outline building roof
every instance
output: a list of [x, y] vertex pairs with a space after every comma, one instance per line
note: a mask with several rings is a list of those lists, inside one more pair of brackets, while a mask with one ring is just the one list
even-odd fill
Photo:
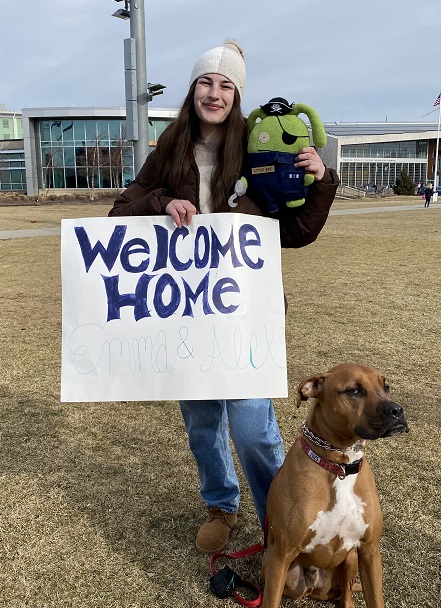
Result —
[[[22, 111], [24, 118], [35, 118], [42, 119], [63, 118], [69, 119], [78, 118], [125, 118], [126, 109], [122, 107], [47, 107], [43, 108], [24, 108]], [[152, 118], [174, 118], [179, 111], [175, 109], [156, 108], [148, 107], [148, 116]]]
[[346, 136], [381, 135], [387, 135], [411, 133], [420, 133], [437, 132], [438, 126], [438, 122], [403, 123], [405, 122], [395, 123], [390, 122], [376, 123], [363, 123], [325, 122], [324, 125], [326, 133], [339, 137]]

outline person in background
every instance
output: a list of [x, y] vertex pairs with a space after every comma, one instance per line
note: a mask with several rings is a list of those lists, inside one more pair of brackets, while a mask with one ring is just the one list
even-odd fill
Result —
[[[191, 73], [188, 92], [177, 117], [160, 136], [155, 150], [150, 153], [135, 180], [115, 201], [109, 216], [154, 215], [169, 214], [178, 226], [189, 225], [196, 213], [244, 213], [262, 216], [265, 212], [247, 195], [237, 198], [238, 206], [232, 209], [227, 203], [236, 182], [242, 174], [247, 145], [247, 126], [241, 108], [246, 78], [246, 67], [242, 50], [235, 41], [226, 41], [223, 45], [208, 50], [196, 62]], [[271, 398], [266, 395], [259, 399], [197, 400], [179, 401], [191, 451], [196, 462], [200, 480], [200, 492], [207, 510], [206, 519], [196, 534], [196, 548], [203, 553], [214, 553], [223, 549], [228, 542], [231, 530], [236, 523], [240, 497], [240, 489], [230, 446], [231, 438], [251, 492], [260, 524], [264, 526], [267, 493], [272, 480], [284, 460], [284, 449]], [[325, 223], [338, 186], [338, 177], [334, 170], [326, 168], [313, 147], [306, 147], [297, 155], [296, 164], [314, 175], [315, 181], [308, 189], [306, 203], [294, 209], [285, 208], [270, 217], [278, 218], [282, 246], [298, 248], [312, 243], [317, 237]]]
[[433, 194], [433, 189], [432, 184], [428, 184], [425, 189], [424, 193], [425, 201], [424, 207], [426, 208], [427, 206], [427, 209], [430, 205], [431, 198]]

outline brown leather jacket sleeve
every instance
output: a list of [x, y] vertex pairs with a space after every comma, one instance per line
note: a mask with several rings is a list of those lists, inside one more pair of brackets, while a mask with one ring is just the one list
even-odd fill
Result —
[[313, 182], [308, 188], [306, 199], [305, 203], [299, 207], [291, 209], [283, 206], [275, 216], [279, 220], [280, 226], [281, 246], [285, 248], [299, 248], [307, 245], [315, 241], [325, 224], [339, 184], [339, 179], [335, 170], [326, 168], [324, 176], [322, 180]]
[[165, 188], [160, 188], [152, 189], [150, 185], [156, 172], [157, 154], [156, 150], [149, 154], [143, 166], [132, 184], [118, 196], [114, 202], [114, 206], [108, 213], [109, 216], [143, 216], [164, 214], [166, 205], [176, 197], [171, 195]]

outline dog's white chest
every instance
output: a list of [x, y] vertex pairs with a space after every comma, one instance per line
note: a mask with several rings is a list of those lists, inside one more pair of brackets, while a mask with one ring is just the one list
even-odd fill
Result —
[[355, 475], [351, 475], [342, 480], [337, 478], [334, 483], [334, 487], [336, 491], [336, 502], [331, 511], [319, 511], [316, 519], [310, 527], [315, 533], [310, 543], [304, 549], [305, 552], [310, 552], [318, 545], [322, 545], [326, 544], [336, 537], [340, 537], [346, 550], [358, 547], [361, 539], [368, 525], [364, 521], [363, 517], [364, 509], [364, 504], [360, 498], [354, 493]]

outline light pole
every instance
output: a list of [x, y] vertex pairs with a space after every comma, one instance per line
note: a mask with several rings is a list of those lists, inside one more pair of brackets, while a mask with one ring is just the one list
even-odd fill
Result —
[[125, 1], [125, 8], [116, 11], [113, 16], [124, 19], [130, 19], [130, 38], [124, 40], [125, 89], [126, 99], [126, 139], [133, 142], [135, 175], [139, 172], [148, 154], [149, 147], [148, 124], [148, 102], [151, 98], [150, 86], [158, 86], [165, 89], [162, 85], [150, 85], [147, 81], [146, 56], [145, 29], [144, 0], [115, 0], [118, 2]]

